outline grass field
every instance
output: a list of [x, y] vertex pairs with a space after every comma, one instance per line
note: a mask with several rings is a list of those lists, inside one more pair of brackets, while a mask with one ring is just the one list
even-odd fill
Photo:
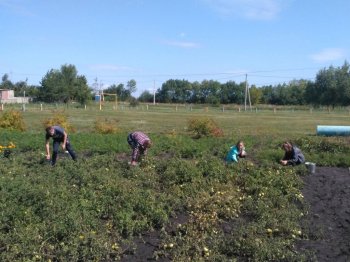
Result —
[[[90, 104], [86, 108], [60, 105], [43, 105], [41, 112], [39, 104], [26, 105], [26, 110], [23, 114], [29, 132], [41, 132], [42, 120], [51, 116], [54, 111], [66, 112], [69, 116], [72, 125], [76, 127], [79, 132], [89, 132], [93, 127], [93, 123], [96, 119], [103, 118], [113, 118], [118, 120], [121, 128], [127, 130], [133, 130], [137, 129], [155, 133], [167, 132], [174, 130], [180, 133], [185, 133], [188, 118], [207, 116], [215, 119], [227, 135], [234, 134], [249, 134], [253, 135], [257, 132], [264, 133], [278, 134], [290, 136], [307, 134], [308, 135], [316, 134], [316, 125], [348, 125], [350, 120], [350, 115], [348, 109], [337, 109], [330, 111], [323, 109], [313, 110], [303, 107], [278, 107], [274, 112], [274, 107], [263, 106], [244, 111], [244, 107], [234, 106], [226, 106], [223, 111], [222, 106], [214, 107], [207, 107], [199, 105], [163, 105], [143, 104], [136, 107], [130, 107], [125, 104], [120, 104], [116, 110], [113, 101], [109, 103], [105, 102], [101, 110], [99, 110], [99, 104], [95, 103]], [[20, 111], [22, 106], [10, 106]]]
[[[145, 232], [159, 232], [159, 241], [153, 254], [153, 258], [169, 258], [175, 261], [233, 261], [237, 260], [266, 261], [307, 261], [313, 254], [298, 253], [294, 248], [295, 240], [308, 238], [309, 234], [300, 230], [300, 219], [309, 210], [300, 191], [302, 185], [300, 177], [307, 175], [305, 166], [281, 167], [277, 161], [284, 155], [279, 145], [286, 139], [290, 139], [300, 147], [308, 160], [324, 166], [350, 166], [350, 141], [348, 137], [316, 137], [316, 125], [348, 125], [350, 118], [348, 111], [300, 110], [289, 108], [274, 110], [270, 108], [243, 112], [234, 107], [223, 110], [219, 107], [212, 108], [181, 106], [142, 105], [137, 108], [105, 106], [101, 112], [97, 106], [84, 108], [65, 108], [53, 105], [49, 108], [32, 107], [28, 105], [22, 115], [27, 127], [25, 133], [1, 129], [0, 144], [5, 146], [12, 142], [16, 147], [12, 149], [9, 157], [0, 156], [0, 261], [117, 261], [123, 258], [127, 245], [129, 254], [134, 247], [133, 238]], [[64, 111], [76, 132], [70, 134], [72, 144], [79, 157], [77, 162], [72, 161], [62, 152], [56, 166], [52, 168], [44, 159], [44, 140], [43, 121], [54, 116], [55, 110]], [[135, 169], [128, 166], [130, 152], [126, 140], [127, 133], [135, 130], [142, 130], [150, 134], [154, 144], [147, 157]], [[224, 132], [224, 137], [208, 137], [194, 139], [187, 129], [189, 119], [211, 117]], [[239, 139], [244, 139], [249, 156], [236, 165], [226, 166], [223, 161], [228, 150]], [[95, 132], [93, 123], [105, 118], [115, 120], [120, 133], [103, 135]], [[180, 216], [186, 219], [167, 230], [175, 218]]]

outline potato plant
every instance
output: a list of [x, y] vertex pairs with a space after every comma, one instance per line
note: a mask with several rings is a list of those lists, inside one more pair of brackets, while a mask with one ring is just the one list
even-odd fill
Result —
[[[160, 243], [154, 253], [154, 258], [167, 258], [177, 261], [233, 261], [238, 260], [251, 261], [301, 261], [305, 259], [304, 254], [296, 253], [293, 246], [297, 239], [309, 237], [301, 230], [300, 219], [307, 211], [300, 189], [301, 185], [300, 177], [307, 174], [303, 165], [297, 168], [281, 167], [275, 162], [283, 153], [278, 146], [267, 149], [265, 145], [278, 145], [281, 141], [273, 136], [243, 137], [248, 147], [249, 157], [234, 165], [225, 165], [223, 159], [233, 139], [225, 137], [208, 137], [194, 139], [187, 135], [172, 134], [151, 134], [155, 145], [137, 167], [128, 166], [131, 151], [126, 142], [127, 132], [117, 134], [75, 133], [70, 135], [72, 144], [78, 155], [78, 161], [74, 162], [61, 151], [55, 168], [49, 165], [44, 156], [44, 133], [30, 133], [1, 130], [0, 140], [3, 145], [8, 145], [11, 141], [16, 147], [8, 158], [0, 158], [0, 261], [118, 261], [123, 257], [124, 247], [132, 242], [133, 238], [147, 231], [160, 231]], [[339, 147], [339, 141], [305, 137], [297, 141], [307, 157], [325, 164], [331, 162], [313, 155], [313, 150], [328, 147], [323, 156], [334, 159], [334, 165], [349, 164], [349, 160], [340, 157], [349, 151], [349, 146]], [[186, 217], [184, 222], [176, 225], [172, 230], [166, 230], [171, 224], [171, 219], [180, 215]]]

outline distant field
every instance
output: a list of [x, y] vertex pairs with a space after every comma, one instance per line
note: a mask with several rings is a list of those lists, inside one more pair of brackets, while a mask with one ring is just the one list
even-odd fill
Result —
[[[77, 107], [51, 104], [47, 105], [33, 104], [26, 105], [26, 110], [23, 114], [29, 132], [42, 132], [42, 121], [52, 116], [55, 111], [64, 111], [69, 117], [70, 122], [77, 130], [77, 132], [90, 132], [93, 128], [94, 122], [99, 119], [114, 119], [118, 121], [118, 126], [123, 130], [142, 130], [153, 133], [165, 133], [172, 132], [183, 133], [186, 131], [187, 121], [192, 118], [205, 117], [213, 118], [224, 131], [225, 135], [241, 135], [274, 134], [288, 136], [303, 135], [315, 135], [317, 125], [349, 125], [350, 121], [350, 116], [349, 112], [346, 108], [329, 111], [326, 109], [311, 110], [305, 107], [284, 107], [260, 106], [251, 110], [248, 107], [245, 112], [243, 106], [207, 107], [203, 105], [192, 105], [152, 104], [143, 104], [136, 107], [129, 107], [129, 105], [119, 104], [116, 109], [114, 102], [104, 103], [101, 111], [98, 103], [93, 103], [84, 107]], [[21, 110], [21, 106], [17, 105], [14, 109]]]

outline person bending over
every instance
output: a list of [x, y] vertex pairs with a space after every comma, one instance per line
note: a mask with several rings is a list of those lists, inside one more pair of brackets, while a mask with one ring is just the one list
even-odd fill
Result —
[[285, 152], [284, 156], [282, 160], [280, 160], [280, 163], [285, 166], [288, 165], [297, 165], [301, 164], [305, 162], [305, 158], [300, 149], [296, 146], [291, 143], [292, 142], [287, 141], [282, 144], [282, 148]]
[[50, 126], [46, 128], [46, 159], [50, 161], [50, 150], [49, 141], [51, 137], [53, 140], [53, 149], [51, 161], [51, 165], [55, 166], [57, 158], [58, 152], [58, 150], [61, 143], [61, 145], [63, 150], [68, 152], [74, 161], [77, 158], [75, 153], [72, 148], [67, 134], [63, 128], [59, 126]]
[[147, 153], [147, 149], [151, 147], [152, 143], [150, 138], [144, 133], [139, 131], [135, 131], [137, 132], [130, 133], [127, 138], [128, 143], [132, 149], [131, 162], [130, 164], [134, 166], [137, 165], [137, 160], [138, 162], [141, 155], [146, 155]]

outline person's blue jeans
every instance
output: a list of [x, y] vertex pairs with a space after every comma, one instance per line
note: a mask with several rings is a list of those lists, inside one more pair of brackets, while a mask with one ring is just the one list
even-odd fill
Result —
[[[57, 157], [60, 144], [64, 141], [54, 140], [53, 143], [53, 150], [51, 164], [54, 165], [56, 164]], [[66, 149], [69, 153], [73, 160], [76, 160], [76, 155], [68, 139], [67, 140], [66, 145]]]

